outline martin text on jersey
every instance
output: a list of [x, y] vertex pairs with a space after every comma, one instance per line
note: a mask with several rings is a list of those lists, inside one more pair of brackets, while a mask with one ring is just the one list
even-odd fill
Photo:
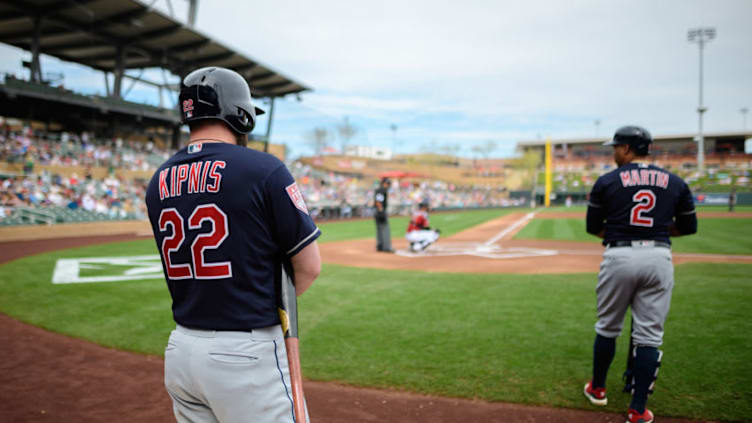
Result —
[[643, 186], [657, 186], [665, 189], [668, 187], [669, 179], [669, 174], [660, 170], [652, 169], [632, 169], [621, 171], [619, 174], [623, 187], [628, 187], [640, 185]]

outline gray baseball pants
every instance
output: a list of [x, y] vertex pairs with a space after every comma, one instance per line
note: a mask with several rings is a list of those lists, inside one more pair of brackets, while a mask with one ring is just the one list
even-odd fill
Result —
[[648, 247], [629, 246], [607, 248], [603, 255], [596, 292], [597, 297], [598, 320], [595, 326], [596, 332], [604, 337], [615, 338], [621, 333], [624, 318], [627, 308], [631, 306], [633, 321], [633, 337], [635, 345], [657, 347], [662, 346], [665, 321], [669, 310], [674, 282], [674, 271], [671, 252], [668, 248], [650, 246]]
[[242, 423], [250, 422], [273, 423], [294, 423], [292, 397], [288, 364], [282, 331], [280, 325], [244, 332], [195, 330], [178, 325], [171, 334], [165, 352], [165, 386], [173, 402], [174, 415], [179, 423], [217, 422]]
[[392, 249], [391, 241], [391, 237], [389, 224], [387, 220], [382, 221], [376, 220], [377, 234], [377, 249], [381, 251], [387, 251]]

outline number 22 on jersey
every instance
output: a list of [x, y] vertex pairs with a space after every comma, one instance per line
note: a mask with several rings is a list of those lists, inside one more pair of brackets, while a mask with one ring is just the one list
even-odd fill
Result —
[[646, 189], [641, 189], [633, 195], [632, 200], [637, 203], [636, 205], [631, 208], [630, 217], [630, 225], [634, 226], [649, 227], [653, 227], [654, 219], [651, 217], [645, 216], [642, 214], [653, 210], [656, 204], [656, 197], [652, 190]]
[[159, 229], [163, 232], [170, 226], [173, 234], [164, 238], [161, 245], [161, 253], [165, 263], [167, 276], [172, 280], [188, 279], [192, 278], [199, 279], [215, 279], [228, 278], [232, 276], [232, 267], [229, 261], [214, 263], [206, 263], [204, 257], [204, 250], [218, 248], [229, 235], [227, 216], [216, 204], [204, 204], [196, 207], [188, 219], [188, 230], [195, 230], [200, 229], [204, 221], [209, 220], [213, 226], [211, 232], [197, 235], [191, 246], [191, 263], [176, 264], [171, 262], [170, 254], [180, 249], [185, 239], [184, 219], [175, 208], [167, 208], [162, 210], [159, 217]]

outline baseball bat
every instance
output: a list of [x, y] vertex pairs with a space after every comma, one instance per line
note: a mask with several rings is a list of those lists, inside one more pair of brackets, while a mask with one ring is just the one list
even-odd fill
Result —
[[294, 414], [296, 423], [306, 423], [305, 400], [304, 398], [300, 360], [298, 332], [297, 305], [297, 299], [294, 281], [294, 273], [283, 264], [281, 276], [281, 295], [280, 304], [278, 310], [284, 335], [293, 397]]

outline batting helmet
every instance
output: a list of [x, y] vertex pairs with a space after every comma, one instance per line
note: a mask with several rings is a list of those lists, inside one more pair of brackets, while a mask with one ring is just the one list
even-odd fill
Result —
[[612, 140], [605, 142], [603, 145], [609, 146], [623, 144], [628, 144], [634, 150], [636, 155], [641, 156], [649, 155], [649, 146], [653, 141], [651, 134], [644, 128], [637, 126], [623, 126], [617, 130]]
[[182, 123], [186, 123], [204, 119], [218, 119], [227, 123], [232, 130], [239, 134], [247, 134], [253, 130], [256, 122], [256, 116], [265, 113], [261, 109], [254, 107], [251, 100], [251, 93], [247, 82], [241, 75], [229, 69], [218, 67], [206, 67], [192, 71], [182, 80], [179, 101], [181, 109]]

